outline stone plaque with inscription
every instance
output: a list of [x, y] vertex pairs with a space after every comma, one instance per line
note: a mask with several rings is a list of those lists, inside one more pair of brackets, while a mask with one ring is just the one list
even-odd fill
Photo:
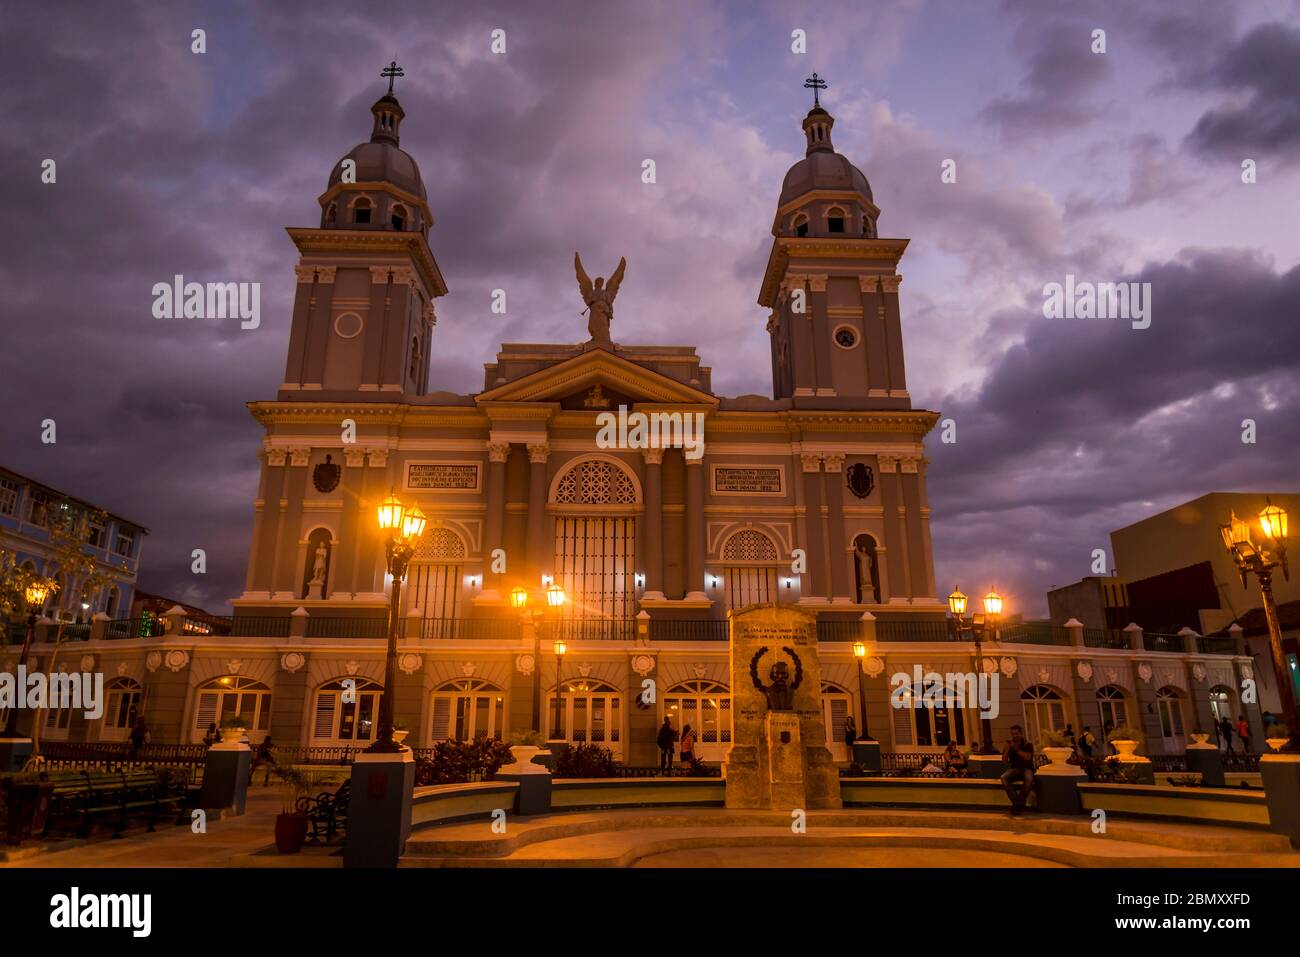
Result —
[[714, 472], [714, 493], [782, 493], [782, 478], [781, 469], [776, 467], [740, 467], [716, 466]]
[[409, 463], [407, 474], [407, 487], [411, 489], [452, 490], [473, 491], [478, 489], [478, 465], [472, 464]]
[[[753, 605], [730, 615], [730, 636], [733, 742], [726, 758], [726, 807], [780, 810], [841, 807], [838, 773], [826, 744], [827, 739], [820, 691], [821, 681], [815, 616], [792, 606]], [[759, 682], [769, 689], [784, 679], [793, 688], [789, 711], [771, 707], [771, 703], [784, 696], [770, 694], [757, 686]]]

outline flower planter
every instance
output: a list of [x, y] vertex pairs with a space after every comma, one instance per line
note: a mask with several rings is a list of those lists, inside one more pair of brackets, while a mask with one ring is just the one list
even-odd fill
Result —
[[1116, 749], [1118, 758], [1122, 761], [1133, 760], [1137, 757], [1134, 753], [1139, 743], [1135, 740], [1114, 739], [1109, 742]]
[[1069, 747], [1045, 747], [1041, 750], [1052, 764], [1066, 764], [1071, 755], [1075, 752]]
[[247, 734], [247, 729], [241, 728], [223, 728], [221, 731], [221, 739], [223, 744], [237, 743]]
[[1265, 739], [1270, 748], [1275, 752], [1280, 752], [1282, 748], [1286, 745], [1289, 740], [1287, 737], [1270, 737]]
[[293, 854], [300, 851], [306, 840], [309, 824], [309, 818], [305, 813], [292, 812], [278, 814], [275, 824], [275, 840], [277, 851], [282, 854]]
[[394, 742], [400, 744], [409, 736], [409, 729], [398, 729], [394, 728], [392, 736]]
[[1209, 736], [1208, 733], [1194, 733], [1190, 735], [1195, 745], [1206, 745]]
[[498, 769], [497, 774], [543, 774], [548, 773], [546, 766], [533, 763], [533, 758], [545, 753], [540, 747], [528, 745], [512, 745], [510, 750], [515, 763], [504, 765]]
[[44, 831], [50, 807], [54, 787], [52, 783], [45, 781], [12, 782], [7, 785], [6, 803], [7, 807], [7, 829], [6, 839], [9, 844], [16, 845], [34, 835], [38, 836]]

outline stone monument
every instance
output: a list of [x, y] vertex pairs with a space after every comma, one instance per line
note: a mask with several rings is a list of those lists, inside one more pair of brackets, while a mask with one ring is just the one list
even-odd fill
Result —
[[783, 810], [841, 807], [838, 772], [826, 744], [815, 616], [789, 605], [751, 605], [730, 615], [730, 634], [733, 740], [724, 765], [727, 808]]

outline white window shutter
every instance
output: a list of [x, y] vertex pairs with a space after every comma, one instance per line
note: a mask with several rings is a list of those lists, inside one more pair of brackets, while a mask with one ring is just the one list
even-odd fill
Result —
[[331, 739], [334, 735], [334, 719], [338, 695], [332, 692], [320, 692], [317, 697], [313, 730], [313, 737], [319, 739]]

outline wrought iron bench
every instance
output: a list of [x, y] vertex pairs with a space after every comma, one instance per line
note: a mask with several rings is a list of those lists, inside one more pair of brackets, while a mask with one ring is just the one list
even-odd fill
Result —
[[350, 782], [343, 782], [335, 792], [322, 792], [315, 797], [305, 796], [298, 798], [295, 808], [299, 813], [305, 813], [310, 821], [310, 830], [307, 840], [309, 844], [329, 844], [337, 838], [346, 836], [347, 823], [350, 794]]

